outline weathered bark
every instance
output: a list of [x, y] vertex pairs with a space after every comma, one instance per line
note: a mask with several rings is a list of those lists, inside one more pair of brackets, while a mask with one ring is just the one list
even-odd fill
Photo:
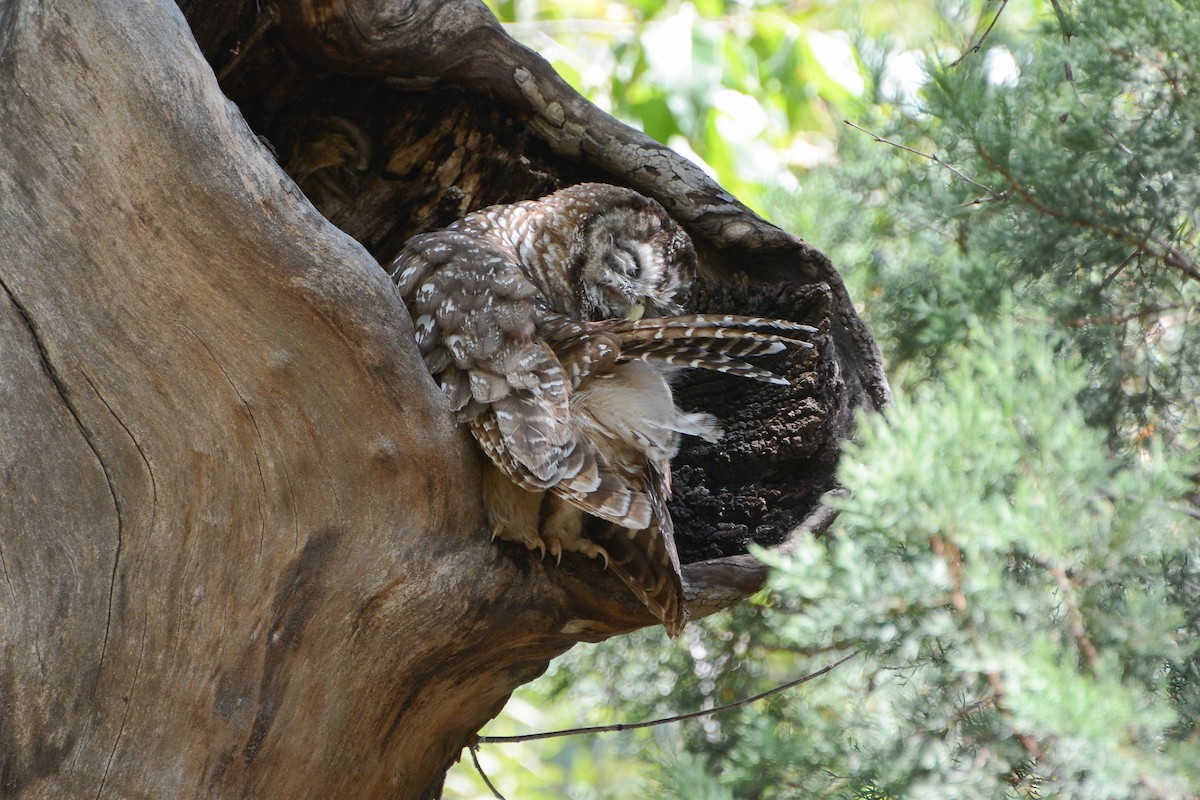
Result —
[[[454, 423], [415, 351], [406, 312], [376, 260], [390, 258], [406, 237], [489, 202], [531, 195], [583, 177], [626, 183], [658, 197], [690, 226], [709, 276], [696, 301], [713, 307], [758, 301], [783, 303], [828, 332], [823, 351], [788, 365], [805, 410], [760, 407], [729, 464], [693, 451], [678, 515], [690, 518], [692, 560], [743, 552], [746, 539], [777, 540], [807, 516], [810, 530], [827, 523], [816, 498], [833, 485], [833, 461], [853, 408], [887, 401], [876, 353], [829, 262], [809, 246], [757, 219], [684, 162], [583, 105], [535, 56], [516, 46], [471, 3], [285, 4], [258, 15], [255, 2], [182, 3], [207, 57], [224, 74], [223, 90], [177, 7], [164, 2], [0, 2], [0, 719], [0, 795], [27, 797], [422, 797], [432, 795], [461, 747], [517, 687], [573, 643], [634, 629], [653, 621], [616, 579], [585, 558], [565, 558], [561, 568], [488, 541], [478, 500], [478, 455]], [[689, 602], [698, 614], [726, 606], [761, 586], [763, 570], [743, 555], [687, 565]], [[706, 504], [718, 484], [733, 498], [792, 497], [794, 507], [721, 543]], [[328, 216], [317, 212], [255, 133], [265, 136]], [[419, 93], [412, 87], [443, 80], [460, 86]], [[780, 293], [769, 286], [784, 277], [796, 285]]]

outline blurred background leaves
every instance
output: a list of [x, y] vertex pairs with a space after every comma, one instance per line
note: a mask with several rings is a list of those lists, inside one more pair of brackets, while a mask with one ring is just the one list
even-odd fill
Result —
[[[1196, 213], [1200, 203], [1200, 15], [1190, 0], [925, 0], [792, 2], [512, 0], [491, 5], [513, 34], [545, 55], [573, 85], [607, 110], [703, 165], [744, 202], [832, 256], [884, 352], [897, 401], [888, 413], [865, 420], [839, 471], [851, 493], [833, 530], [775, 565], [772, 587], [747, 604], [692, 625], [676, 643], [656, 629], [573, 650], [517, 695], [485, 733], [497, 735], [644, 719], [721, 705], [818, 668], [855, 649], [862, 654], [823, 678], [758, 704], [700, 720], [646, 730], [481, 747], [479, 760], [507, 798], [1041, 798], [1187, 798], [1200, 796], [1200, 515], [1197, 486], [1200, 374]], [[446, 779], [449, 798], [490, 797], [468, 760]]]

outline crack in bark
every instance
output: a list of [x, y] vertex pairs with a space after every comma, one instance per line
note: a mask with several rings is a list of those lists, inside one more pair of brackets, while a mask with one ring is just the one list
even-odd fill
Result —
[[[14, 604], [14, 608], [18, 607], [19, 603], [3, 553], [3, 548], [0, 546], [0, 567], [4, 574], [6, 584], [8, 588]], [[38, 663], [41, 674], [44, 678], [46, 672], [45, 663], [40, 653], [40, 649], [38, 643], [38, 635], [35, 630], [33, 633], [33, 650]]]
[[149, 615], [144, 613], [143, 626], [138, 659], [129, 687], [128, 694], [124, 697], [125, 709], [114, 742], [95, 796], [95, 800], [99, 799], [105, 787], [121, 739], [124, 733], [127, 721], [132, 705], [134, 690], [137, 684], [144, 657], [146, 641], [146, 633]]
[[121, 427], [129, 438], [144, 464], [151, 483], [151, 516], [149, 529], [153, 530], [156, 522], [158, 509], [158, 500], [157, 481], [151, 463], [140, 443], [129, 428], [105, 398], [87, 372], [80, 367], [80, 373], [98, 398], [113, 418]]
[[70, 399], [66, 385], [50, 358], [45, 344], [40, 335], [31, 315], [8, 286], [0, 279], [0, 286], [17, 312], [30, 335], [36, 348], [43, 373], [50, 379], [68, 412], [74, 421], [81, 436], [102, 470], [112, 501], [117, 524], [115, 552], [109, 586], [104, 635], [92, 695], [94, 699], [101, 679], [111, 627], [113, 601], [117, 574], [123, 545], [124, 517], [112, 476], [97, 447]]

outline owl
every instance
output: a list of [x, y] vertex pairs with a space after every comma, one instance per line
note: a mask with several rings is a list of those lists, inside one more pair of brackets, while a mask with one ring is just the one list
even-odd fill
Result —
[[487, 458], [482, 494], [493, 538], [514, 541], [560, 560], [565, 551], [601, 559], [663, 624], [673, 638], [687, 621], [680, 571], [667, 504], [671, 489], [671, 463], [685, 434], [716, 442], [722, 433], [713, 416], [679, 411], [672, 398], [671, 377], [684, 368], [704, 368], [778, 384], [788, 381], [742, 359], [792, 346], [813, 346], [802, 338], [816, 330], [800, 323], [729, 315], [684, 314], [684, 303], [696, 276], [696, 256], [689, 238], [658, 203], [624, 187], [590, 183], [566, 188], [537, 200], [487, 207], [441, 230], [409, 239], [390, 271], [412, 316], [420, 353], [461, 424], [465, 424]]

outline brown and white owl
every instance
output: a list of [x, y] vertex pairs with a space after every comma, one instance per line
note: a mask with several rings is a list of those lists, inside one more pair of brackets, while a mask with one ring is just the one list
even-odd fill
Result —
[[490, 207], [468, 215], [445, 230], [412, 237], [390, 270], [414, 319], [419, 349], [461, 423], [466, 424], [490, 462], [484, 477], [484, 499], [493, 536], [561, 557], [568, 550], [603, 559], [675, 637], [687, 619], [668, 503], [671, 479], [670, 464], [684, 433], [716, 442], [722, 434], [711, 415], [678, 411], [673, 400], [669, 379], [683, 367], [705, 368], [775, 383], [788, 382], [741, 359], [780, 350], [816, 329], [798, 323], [727, 315], [684, 315], [682, 304], [695, 278], [696, 258], [690, 239], [657, 202], [622, 187], [592, 183], [567, 188], [537, 200]]

